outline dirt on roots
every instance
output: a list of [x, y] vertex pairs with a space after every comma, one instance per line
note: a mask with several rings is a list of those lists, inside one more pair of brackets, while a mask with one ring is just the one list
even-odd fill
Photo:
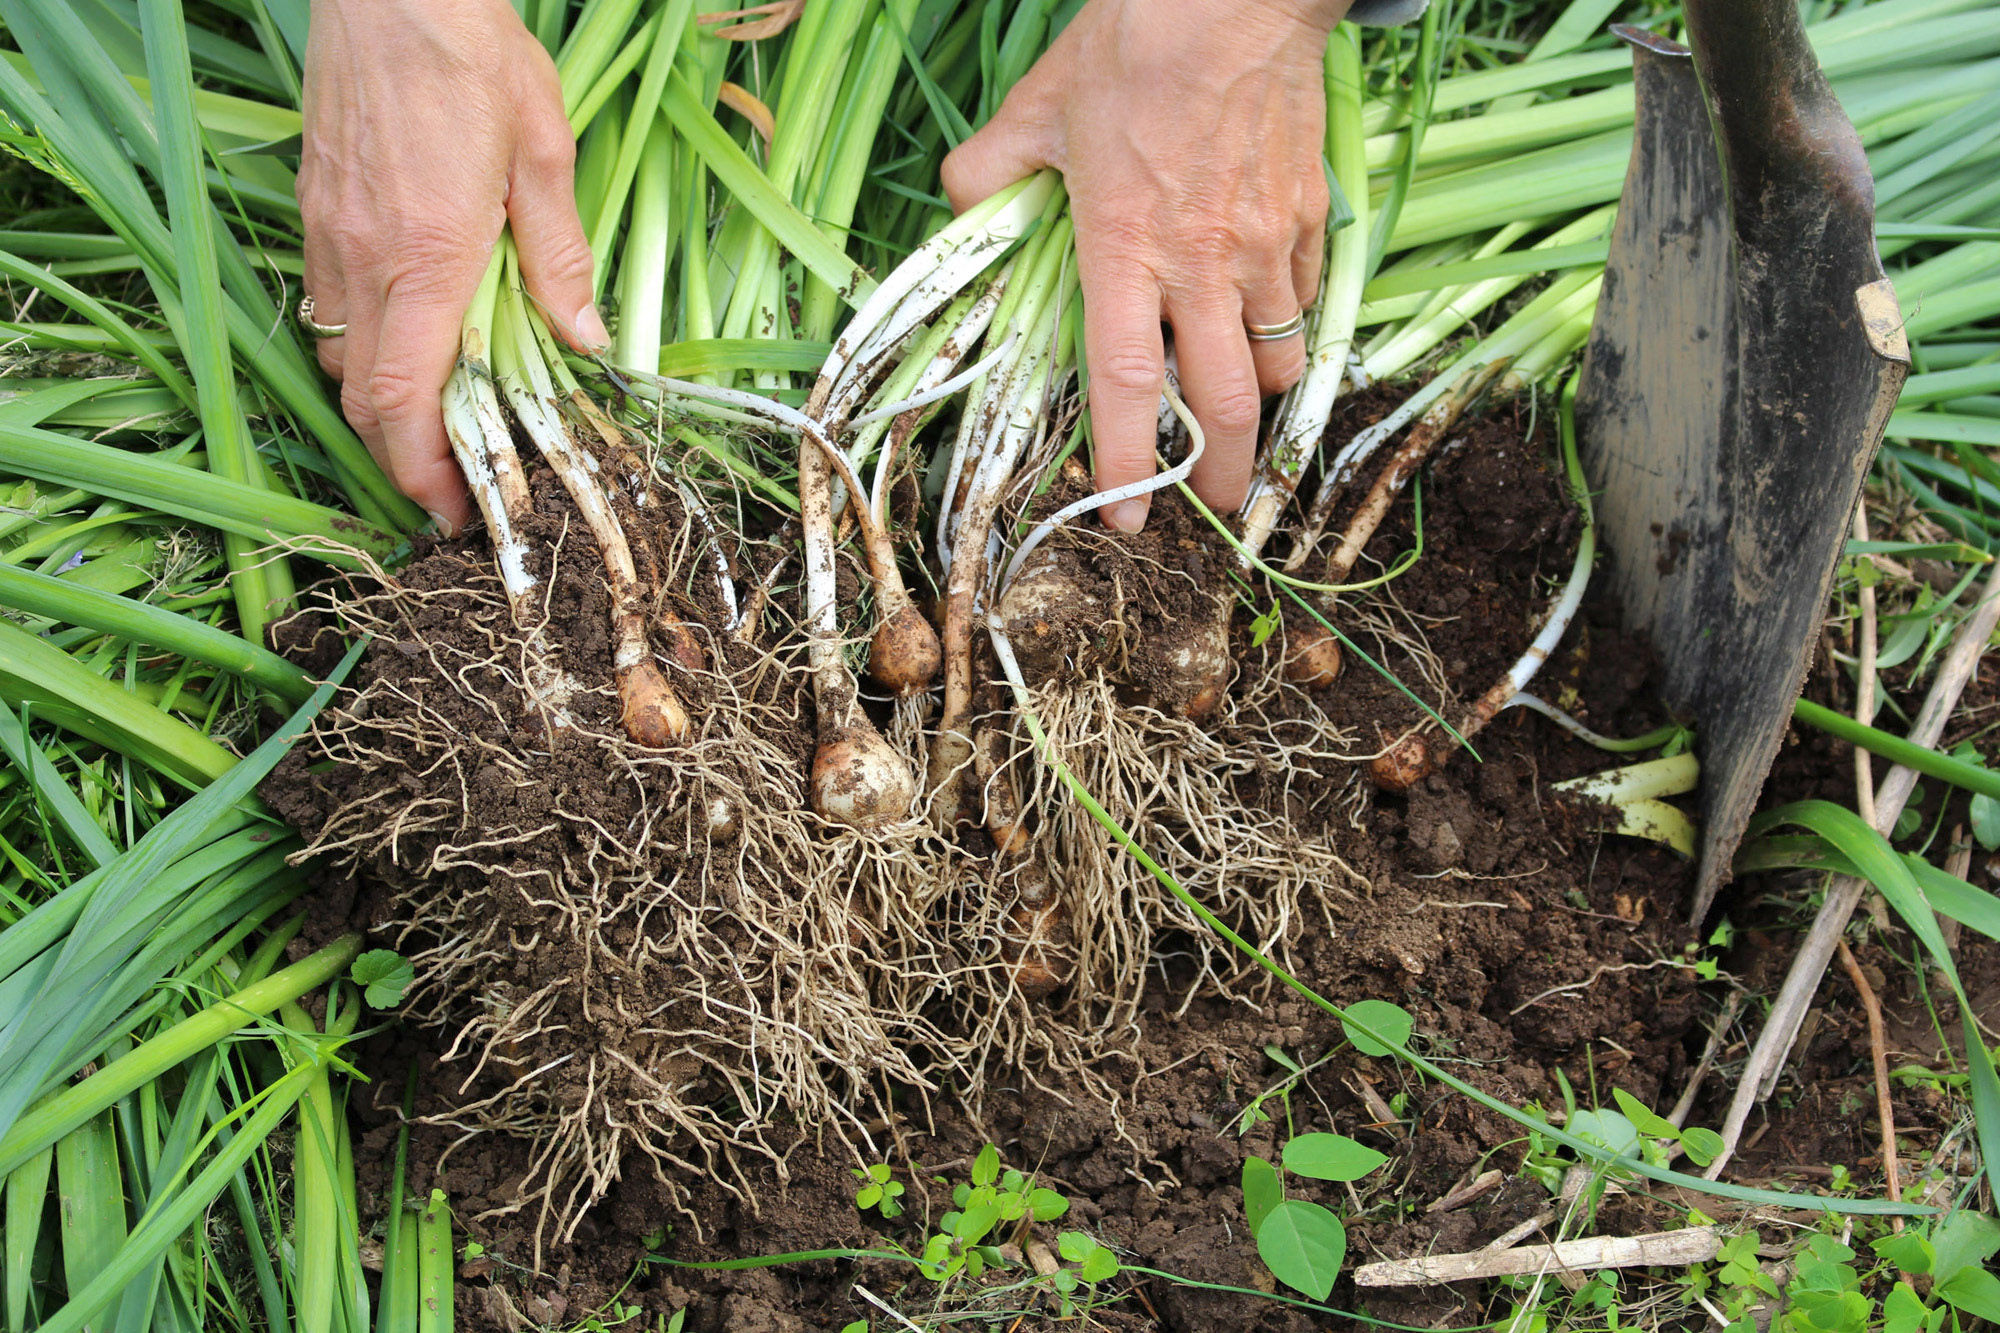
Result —
[[[1354, 1258], [1461, 1248], [1487, 1240], [1548, 1201], [1513, 1184], [1469, 1206], [1426, 1215], [1392, 1202], [1435, 1200], [1488, 1165], [1518, 1165], [1520, 1128], [1345, 1045], [1337, 1024], [1222, 943], [1061, 788], [1002, 689], [988, 688], [979, 792], [1007, 779], [1028, 814], [1029, 852], [999, 857], [982, 831], [855, 836], [803, 814], [812, 712], [779, 595], [757, 643], [725, 636], [705, 548], [674, 513], [648, 539], [677, 612], [699, 628], [706, 667], [675, 672], [697, 724], [685, 746], [640, 751], [618, 729], [600, 572], [557, 497], [543, 493], [548, 626], [517, 631], [478, 545], [431, 547], [393, 581], [329, 597], [315, 625], [377, 636], [348, 690], [264, 791], [332, 867], [311, 935], [358, 925], [417, 964], [404, 1027], [375, 1041], [356, 1162], [379, 1216], [404, 1068], [420, 1071], [412, 1188], [438, 1183], [487, 1254], [460, 1269], [460, 1308], [478, 1328], [570, 1323], [616, 1299], [653, 1314], [688, 1308], [688, 1329], [831, 1329], [880, 1314], [862, 1287], [911, 1317], [986, 1309], [1003, 1329], [1053, 1323], [1054, 1299], [962, 1283], [942, 1296], [905, 1265], [831, 1260], [728, 1273], [641, 1263], [647, 1252], [694, 1261], [921, 1240], [983, 1143], [1072, 1199], [1062, 1227], [1092, 1232], [1133, 1264], [1224, 1287], [1273, 1290], [1244, 1225], [1238, 1180], [1247, 1153], [1276, 1159], [1287, 1134], [1335, 1128], [1392, 1154], [1359, 1193], [1292, 1177], [1287, 1189], [1350, 1216]], [[1560, 1083], [1672, 1103], [1705, 1035], [1683, 906], [1688, 867], [1663, 849], [1601, 834], [1548, 798], [1549, 783], [1611, 765], [1540, 718], [1510, 711], [1403, 797], [1377, 793], [1364, 762], [1423, 716], [1401, 689], [1354, 660], [1332, 689], [1303, 689], [1282, 670], [1298, 608], [1235, 595], [1228, 551], [1168, 492], [1137, 541], [1076, 525], [1049, 545], [1089, 612], [1017, 637], [1029, 698], [1054, 750], [1120, 826], [1203, 903], [1329, 1000], [1392, 999], [1414, 1014], [1419, 1047], [1512, 1104], [1561, 1105]], [[1421, 535], [1407, 501], [1373, 539], [1356, 577], [1382, 571], [1422, 541], [1423, 559], [1378, 590], [1340, 600], [1335, 621], [1357, 647], [1450, 717], [1485, 690], [1527, 643], [1573, 555], [1576, 521], [1525, 407], [1473, 424], [1424, 476]], [[1538, 692], [1610, 735], [1657, 727], [1649, 652], [1594, 603], [1538, 680]], [[1326, 1326], [1281, 1304], [1155, 1277], [1126, 1280], [1093, 1319], [1104, 1328], [1249, 1330]], [[1197, 723], [1157, 689], [1176, 646], [1224, 625], [1235, 674], [1215, 711]], [[854, 1166], [893, 1164], [909, 1210], [893, 1224], [853, 1207]], [[1454, 1294], [1370, 1299], [1375, 1315], [1418, 1324], [1472, 1312]], [[577, 682], [555, 729], [519, 686], [552, 663]], [[1023, 939], [1030, 882], [1053, 886], [1061, 929]], [[924, 707], [872, 705], [898, 744], [922, 742]], [[1279, 1057], [1316, 1069], [1247, 1128], [1244, 1109], [1287, 1077]], [[1333, 427], [1348, 434], [1386, 410], [1382, 397], [1360, 396]]]

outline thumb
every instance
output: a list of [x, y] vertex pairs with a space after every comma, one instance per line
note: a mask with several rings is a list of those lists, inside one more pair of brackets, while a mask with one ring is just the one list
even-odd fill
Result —
[[1029, 117], [1014, 111], [1011, 101], [986, 125], [946, 156], [941, 167], [942, 180], [954, 213], [960, 213], [1015, 182], [1055, 163], [1043, 130], [1029, 127]]
[[553, 330], [569, 345], [583, 351], [603, 351], [611, 339], [595, 303], [594, 259], [579, 219], [573, 184], [574, 145], [565, 127], [542, 151], [528, 150], [516, 164], [509, 190], [508, 217], [518, 251], [524, 284], [530, 297], [542, 308]]

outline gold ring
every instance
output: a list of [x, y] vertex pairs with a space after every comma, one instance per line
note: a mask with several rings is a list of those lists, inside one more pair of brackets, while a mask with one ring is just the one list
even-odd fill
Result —
[[310, 295], [304, 295], [299, 302], [296, 311], [297, 322], [307, 333], [316, 338], [325, 339], [343, 336], [347, 331], [346, 323], [333, 325], [318, 323], [314, 317], [314, 298]]
[[1247, 337], [1253, 342], [1264, 342], [1281, 341], [1302, 333], [1305, 323], [1305, 314], [1302, 309], [1288, 320], [1276, 325], [1262, 325], [1245, 321]]

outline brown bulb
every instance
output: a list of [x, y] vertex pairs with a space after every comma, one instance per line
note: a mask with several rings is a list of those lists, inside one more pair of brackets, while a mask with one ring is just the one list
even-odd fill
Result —
[[914, 694], [928, 688], [936, 678], [942, 664], [941, 646], [935, 630], [914, 606], [905, 604], [902, 609], [882, 622], [872, 639], [868, 667], [870, 677], [884, 687], [900, 695]]
[[1288, 632], [1287, 655], [1283, 661], [1287, 679], [1303, 688], [1324, 689], [1335, 683], [1343, 670], [1344, 658], [1338, 639], [1324, 627], [1312, 621]]
[[1399, 740], [1370, 762], [1370, 775], [1377, 787], [1393, 793], [1405, 792], [1442, 766], [1439, 756], [1443, 752], [1436, 749], [1420, 735], [1412, 734]]

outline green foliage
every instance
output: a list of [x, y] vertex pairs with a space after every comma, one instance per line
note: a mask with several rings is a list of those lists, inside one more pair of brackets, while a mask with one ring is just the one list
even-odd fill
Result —
[[[1364, 999], [1346, 1007], [1346, 1017], [1342, 1021], [1343, 1032], [1356, 1048], [1364, 1054], [1376, 1057], [1386, 1057], [1393, 1053], [1386, 1041], [1401, 1045], [1407, 1042], [1413, 1031], [1413, 1019], [1401, 1007], [1387, 1001], [1372, 999]], [[1357, 1023], [1372, 1030], [1375, 1036], [1361, 1030]]]
[[1713, 1263], [1698, 1267], [1689, 1274], [1690, 1291], [1715, 1302], [1729, 1321], [1728, 1333], [1749, 1333], [1758, 1326], [1758, 1310], [1778, 1310], [1769, 1327], [1781, 1333], [1936, 1333], [1963, 1327], [1967, 1316], [1990, 1320], [2000, 1313], [2000, 1281], [1989, 1270], [1988, 1260], [2000, 1246], [2000, 1225], [1990, 1216], [1961, 1210], [1932, 1225], [1916, 1224], [1868, 1240], [1872, 1261], [1824, 1230], [1807, 1236], [1790, 1258], [1791, 1274], [1782, 1286], [1759, 1261], [1760, 1234], [1752, 1229], [1725, 1239]]
[[[1246, 1217], [1260, 1257], [1276, 1279], [1318, 1301], [1325, 1300], [1338, 1276], [1346, 1251], [1346, 1227], [1332, 1211], [1312, 1201], [1286, 1198], [1279, 1170], [1261, 1156], [1247, 1156], [1241, 1175]], [[1388, 1161], [1387, 1156], [1342, 1134], [1312, 1131], [1288, 1139], [1280, 1156], [1286, 1171], [1325, 1181], [1349, 1182], [1363, 1178]]]
[[902, 1214], [904, 1208], [899, 1201], [905, 1192], [905, 1186], [893, 1179], [893, 1169], [887, 1164], [873, 1164], [865, 1168], [854, 1168], [851, 1173], [864, 1182], [855, 1192], [854, 1201], [857, 1207], [864, 1211], [874, 1207], [884, 1219], [892, 1219]]
[[398, 953], [389, 949], [374, 949], [361, 954], [351, 966], [350, 977], [356, 985], [363, 988], [365, 1001], [370, 1007], [384, 1010], [398, 1007], [415, 978], [413, 965]]

